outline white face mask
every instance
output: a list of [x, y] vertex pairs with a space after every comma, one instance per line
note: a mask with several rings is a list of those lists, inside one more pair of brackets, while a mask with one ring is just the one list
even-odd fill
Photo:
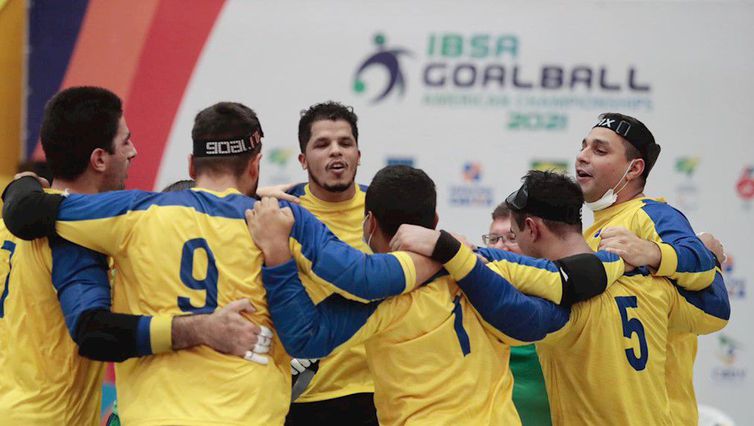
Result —
[[593, 211], [599, 211], [609, 207], [613, 205], [617, 200], [617, 195], [628, 185], [628, 179], [616, 192], [615, 189], [627, 175], [631, 168], [635, 160], [631, 160], [623, 176], [619, 180], [614, 187], [607, 190], [603, 196], [599, 199], [593, 202], [585, 202], [586, 206]]

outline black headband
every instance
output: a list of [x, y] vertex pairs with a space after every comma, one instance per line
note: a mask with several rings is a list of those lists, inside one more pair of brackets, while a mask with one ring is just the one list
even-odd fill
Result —
[[633, 125], [623, 119], [622, 114], [606, 113], [599, 116], [598, 121], [593, 127], [600, 127], [607, 128], [626, 139], [630, 143], [641, 153], [642, 157], [645, 161], [645, 174], [649, 172], [655, 163], [659, 155], [661, 148], [656, 142], [651, 132], [644, 125], [640, 123]]
[[252, 134], [243, 137], [224, 140], [193, 140], [193, 155], [196, 157], [211, 157], [237, 155], [255, 150], [259, 145], [263, 136], [261, 129], [256, 129]]
[[574, 225], [581, 224], [581, 206], [574, 206], [567, 208], [551, 205], [545, 200], [540, 200], [529, 197], [528, 188], [525, 182], [520, 189], [510, 194], [505, 201], [509, 208], [514, 211], [525, 213], [548, 220]]

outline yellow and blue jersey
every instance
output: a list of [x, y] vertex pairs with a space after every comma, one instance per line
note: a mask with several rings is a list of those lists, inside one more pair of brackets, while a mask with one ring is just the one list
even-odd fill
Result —
[[[104, 364], [80, 356], [77, 347], [66, 328], [66, 321], [73, 321], [64, 317], [58, 298], [74, 303], [79, 296], [53, 285], [69, 274], [77, 274], [79, 280], [107, 281], [107, 265], [102, 256], [60, 239], [27, 241], [20, 240], [11, 235], [0, 220], [0, 284], [2, 288], [0, 299], [0, 418], [3, 424], [16, 425], [30, 425], [71, 424], [95, 426], [99, 423], [101, 392]], [[110, 299], [90, 302], [105, 309], [109, 307]]]
[[[512, 344], [536, 341], [550, 401], [553, 425], [607, 424], [626, 425], [672, 424], [665, 374], [668, 338], [671, 330], [700, 334], [711, 333], [723, 327], [729, 316], [729, 303], [722, 277], [718, 272], [712, 286], [701, 292], [678, 290], [666, 279], [652, 276], [644, 269], [619, 278], [601, 295], [571, 306], [567, 321], [551, 322], [548, 330], [522, 326], [518, 319], [525, 313], [510, 307], [511, 301], [522, 297], [510, 282], [472, 257], [471, 252], [462, 247], [456, 258], [445, 264], [484, 321], [502, 341]], [[609, 277], [623, 271], [617, 256], [603, 252], [597, 252]], [[535, 324], [542, 318], [530, 314], [527, 321]], [[526, 312], [550, 312], [526, 309]], [[474, 267], [467, 267], [473, 261]]]
[[508, 347], [486, 332], [473, 309], [449, 276], [438, 277], [422, 287], [407, 294], [368, 304], [357, 303], [334, 295], [315, 305], [302, 286], [295, 263], [291, 261], [276, 267], [263, 269], [263, 275], [272, 314], [281, 340], [292, 355], [305, 358], [318, 358], [355, 346], [365, 346], [368, 365], [375, 381], [375, 403], [380, 424], [389, 425], [454, 424], [463, 425], [499, 424], [513, 425], [521, 424], [511, 399], [513, 381], [508, 369]]
[[[374, 393], [374, 384], [368, 369], [365, 352], [363, 345], [356, 345], [334, 353], [319, 361], [319, 368], [304, 392], [295, 402], [311, 402], [336, 398], [357, 393]], [[356, 192], [351, 199], [340, 202], [328, 202], [315, 197], [311, 192], [307, 183], [300, 183], [287, 192], [298, 197], [302, 206], [325, 224], [341, 240], [365, 253], [372, 253], [363, 239], [363, 224], [366, 186], [356, 185]], [[320, 286], [308, 286], [315, 300], [320, 301], [333, 293]]]
[[654, 275], [672, 279], [680, 286], [689, 290], [701, 290], [711, 285], [715, 278], [715, 259], [712, 254], [696, 236], [688, 221], [682, 213], [666, 203], [661, 199], [637, 198], [594, 213], [594, 223], [583, 233], [588, 244], [594, 251], [599, 247], [601, 229], [618, 226], [625, 227], [643, 239], [655, 242], [661, 251], [661, 262]]
[[[257, 324], [272, 327], [260, 275], [263, 258], [248, 233], [244, 217], [245, 210], [253, 207], [255, 201], [231, 189], [217, 192], [195, 188], [191, 190], [168, 193], [122, 191], [93, 195], [69, 195], [59, 206], [56, 228], [59, 235], [83, 246], [112, 257], [117, 265], [116, 285], [113, 292], [113, 311], [159, 318], [185, 314], [208, 313], [234, 300], [248, 298], [257, 310], [248, 318]], [[288, 408], [290, 391], [290, 358], [276, 339], [269, 353], [270, 364], [265, 366], [248, 362], [240, 358], [218, 353], [205, 346], [128, 360], [115, 366], [120, 413], [124, 423], [153, 425], [174, 424], [199, 425], [216, 423], [231, 424], [282, 424]], [[291, 245], [303, 274], [313, 286], [321, 285], [360, 301], [379, 299], [407, 291], [415, 286], [415, 269], [406, 253], [368, 256], [340, 241], [307, 211], [295, 205], [290, 205], [296, 220], [291, 235]]]
[[[508, 347], [480, 319], [452, 278], [444, 276], [408, 294], [367, 305], [353, 302], [334, 294], [316, 305], [301, 284], [300, 273], [292, 260], [285, 264], [262, 270], [270, 308], [279, 336], [289, 353], [302, 358], [318, 358], [354, 345], [365, 344], [367, 360], [375, 381], [375, 399], [381, 424], [520, 424], [511, 398], [512, 378], [508, 369]], [[509, 286], [509, 290], [495, 307], [506, 312], [507, 332], [514, 328], [521, 331], [520, 340], [538, 340], [562, 327], [568, 320], [568, 310], [542, 298], [524, 295]], [[484, 268], [497, 277], [502, 271], [533, 291], [560, 300], [564, 297], [562, 272], [556, 263], [511, 254]], [[616, 266], [610, 276], [603, 272], [601, 279], [614, 281], [623, 271], [620, 259], [616, 257], [610, 261]], [[462, 270], [477, 257], [464, 247], [466, 258], [452, 261]], [[562, 287], [556, 293], [551, 287]]]
[[[593, 250], [599, 246], [601, 230], [607, 227], [621, 226], [626, 228], [641, 238], [655, 242], [660, 249], [662, 256], [660, 265], [655, 275], [670, 278], [679, 286], [691, 290], [700, 290], [709, 286], [715, 279], [715, 258], [696, 236], [690, 224], [682, 213], [666, 203], [661, 199], [637, 198], [595, 213], [594, 222], [584, 233], [585, 239]], [[669, 343], [666, 373], [673, 417], [679, 424], [696, 424], [698, 420], [697, 407], [693, 385], [693, 367], [697, 350], [697, 337], [690, 333], [674, 333], [669, 337]]]

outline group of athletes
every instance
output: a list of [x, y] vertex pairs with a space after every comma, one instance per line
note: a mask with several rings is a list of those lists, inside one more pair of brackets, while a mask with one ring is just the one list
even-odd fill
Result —
[[[553, 172], [530, 171], [496, 211], [481, 248], [450, 232], [437, 230], [435, 182], [420, 169], [392, 165], [379, 170], [367, 187], [354, 182], [360, 158], [357, 117], [351, 108], [335, 102], [317, 103], [302, 113], [298, 131], [301, 167], [308, 172], [308, 183], [258, 189], [264, 132], [256, 112], [241, 103], [220, 102], [199, 112], [194, 121], [188, 179], [158, 192], [124, 190], [128, 169], [137, 154], [119, 97], [102, 87], [73, 87], [56, 94], [46, 105], [40, 138], [53, 178], [51, 185], [34, 174], [22, 173], [4, 190], [0, 243], [0, 423], [16, 425], [98, 425], [104, 362], [115, 362], [119, 422], [126, 425], [264, 425], [375, 424], [562, 425], [690, 425], [698, 423], [692, 376], [698, 337], [725, 327], [731, 311], [720, 269], [722, 243], [709, 234], [698, 237], [683, 214], [660, 199], [646, 198], [643, 187], [661, 151], [651, 132], [636, 118], [616, 113], [604, 113], [584, 138], [576, 161], [575, 178]], [[594, 225], [582, 230], [583, 204], [594, 211]]]

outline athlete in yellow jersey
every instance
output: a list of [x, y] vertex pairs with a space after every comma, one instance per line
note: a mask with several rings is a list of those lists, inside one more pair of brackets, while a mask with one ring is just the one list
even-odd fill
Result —
[[[255, 326], [245, 321], [234, 328], [227, 322], [222, 329], [215, 327], [217, 315], [210, 322], [208, 316], [187, 319], [155, 318], [110, 313], [110, 288], [107, 258], [59, 238], [24, 241], [13, 236], [0, 221], [0, 347], [0, 418], [5, 425], [94, 425], [99, 424], [103, 363], [91, 360], [120, 360], [200, 344], [223, 343], [218, 348], [232, 349], [237, 341], [243, 345], [242, 356], [257, 340], [249, 340]], [[75, 87], [63, 91], [51, 99], [46, 108], [41, 133], [41, 141], [54, 177], [52, 192], [59, 193], [64, 189], [71, 192], [91, 193], [122, 188], [130, 161], [136, 154], [122, 112], [120, 98], [106, 90], [90, 87]], [[30, 215], [46, 206], [20, 206], [21, 215]], [[229, 339], [229, 331], [233, 331], [233, 340]]]
[[[453, 280], [446, 275], [436, 277], [421, 288], [406, 295], [367, 305], [352, 302], [335, 295], [315, 305], [301, 285], [295, 262], [291, 261], [286, 242], [288, 233], [284, 226], [276, 233], [276, 215], [264, 213], [265, 205], [276, 207], [277, 203], [265, 200], [254, 208], [261, 213], [249, 220], [254, 238], [264, 251], [266, 264], [263, 274], [270, 310], [282, 341], [290, 353], [310, 357], [324, 356], [335, 350], [366, 342], [367, 361], [375, 380], [375, 396], [380, 424], [521, 424], [511, 399], [512, 378], [508, 370], [508, 347], [485, 331], [476, 314]], [[434, 183], [422, 171], [405, 166], [387, 166], [376, 174], [366, 195], [365, 235], [369, 235], [370, 246], [377, 252], [387, 252], [391, 237], [402, 223], [410, 223], [433, 227], [436, 223]], [[565, 259], [558, 263], [532, 260], [511, 254], [509, 261], [497, 264], [506, 276], [530, 284], [532, 290], [558, 300], [571, 298], [566, 292], [578, 293], [576, 286], [564, 285], [558, 268], [564, 268], [604, 289], [608, 279], [607, 268], [612, 281], [623, 273], [622, 263], [617, 256], [607, 254], [613, 260], [605, 267], [591, 254], [592, 263], [574, 264]], [[527, 326], [531, 335], [542, 337], [548, 329], [560, 327], [567, 319], [567, 311], [539, 298], [522, 296], [508, 307], [522, 314], [515, 320]], [[591, 278], [583, 267], [595, 272]], [[548, 287], [556, 287], [561, 290], [553, 293]]]
[[[161, 194], [136, 191], [121, 191], [95, 195], [69, 195], [57, 206], [57, 233], [88, 248], [113, 256], [123, 285], [114, 295], [114, 310], [141, 315], [179, 315], [211, 312], [235, 299], [248, 298], [258, 309], [249, 316], [258, 324], [271, 327], [260, 280], [261, 254], [249, 237], [244, 220], [244, 210], [253, 207], [254, 200], [241, 194], [254, 192], [257, 184], [261, 128], [254, 112], [239, 103], [220, 103], [198, 113], [192, 135], [195, 142], [190, 174], [196, 178], [198, 189]], [[278, 342], [272, 342], [269, 365], [252, 364], [238, 358], [220, 354], [202, 346], [183, 351], [127, 360], [116, 367], [120, 412], [124, 423], [137, 425], [282, 424], [289, 405], [290, 379], [290, 359]], [[359, 300], [369, 300], [410, 290], [416, 283], [414, 264], [407, 253], [368, 256], [339, 241], [307, 211], [297, 206], [291, 206], [297, 220], [292, 236], [292, 247], [308, 280], [318, 285], [337, 286], [341, 292]], [[17, 195], [21, 200], [48, 199], [52, 196], [33, 191]]]
[[[592, 249], [614, 250], [623, 256], [631, 256], [636, 264], [649, 266], [654, 276], [669, 277], [679, 286], [688, 290], [700, 290], [710, 285], [715, 278], [715, 259], [696, 236], [684, 215], [660, 199], [650, 199], [643, 195], [645, 182], [660, 153], [660, 148], [645, 125], [633, 117], [615, 113], [607, 113], [600, 116], [598, 122], [582, 142], [582, 149], [576, 160], [577, 181], [582, 189], [588, 206], [595, 211], [595, 221], [583, 234]], [[694, 392], [692, 376], [697, 347], [697, 337], [689, 333], [673, 333], [670, 340], [667, 368], [667, 380], [674, 420], [680, 424], [696, 424], [698, 420], [697, 405]]]
[[[671, 329], [699, 334], [717, 331], [725, 325], [729, 316], [729, 303], [721, 275], [717, 273], [712, 287], [700, 292], [679, 291], [666, 279], [649, 277], [645, 271], [637, 270], [620, 279], [599, 296], [573, 306], [567, 323], [537, 344], [550, 400], [553, 425], [609, 424], [614, 425], [673, 425], [665, 381], [666, 346]], [[577, 185], [566, 177], [548, 172], [531, 171], [526, 177], [520, 190], [511, 195], [507, 201], [513, 212], [512, 228], [522, 252], [539, 257], [556, 258], [591, 251], [581, 236], [580, 208], [584, 200]], [[490, 329], [506, 342], [532, 341], [518, 325], [514, 314], [504, 303], [515, 292], [506, 280], [482, 265], [471, 252], [447, 234], [438, 237], [430, 231], [425, 240], [436, 240], [433, 257], [443, 262]], [[403, 234], [398, 237], [416, 239], [416, 235]]]
[[[363, 219], [364, 203], [364, 189], [354, 182], [360, 158], [358, 143], [358, 118], [351, 108], [335, 102], [326, 102], [312, 106], [302, 113], [299, 123], [298, 134], [300, 151], [299, 161], [308, 175], [308, 182], [293, 186], [286, 192], [299, 198], [301, 206], [307, 209], [326, 225], [339, 238], [350, 245], [366, 253], [371, 253], [363, 238], [361, 223]], [[373, 398], [374, 384], [368, 369], [363, 346], [355, 346], [314, 362], [302, 374], [294, 367], [293, 403], [285, 423], [292, 426], [319, 423], [325, 424], [341, 422], [356, 425], [377, 425], [377, 419]], [[314, 302], [320, 302], [333, 292], [319, 286], [311, 286]]]

